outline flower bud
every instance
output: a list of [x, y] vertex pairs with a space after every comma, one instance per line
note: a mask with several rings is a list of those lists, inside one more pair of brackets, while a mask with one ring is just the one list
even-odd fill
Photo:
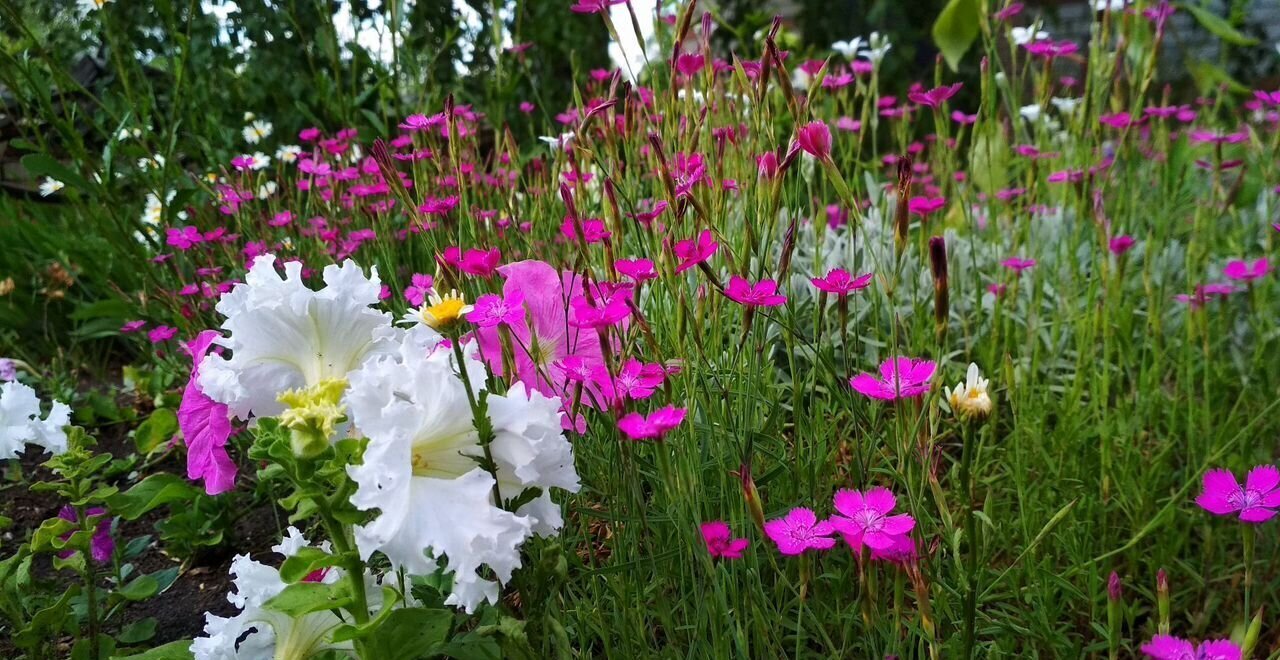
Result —
[[1166, 570], [1160, 568], [1157, 574], [1157, 600], [1159, 620], [1158, 627], [1160, 634], [1168, 634], [1170, 629], [1170, 609], [1169, 586]]
[[942, 236], [934, 236], [929, 239], [929, 251], [935, 289], [935, 298], [934, 313], [936, 326], [935, 331], [940, 342], [945, 337], [949, 316], [949, 292], [947, 258], [945, 240]]

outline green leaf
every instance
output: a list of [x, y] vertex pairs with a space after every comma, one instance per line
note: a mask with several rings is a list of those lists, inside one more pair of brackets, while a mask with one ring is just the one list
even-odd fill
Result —
[[127, 491], [114, 496], [108, 501], [111, 510], [126, 520], [135, 520], [150, 511], [160, 506], [174, 502], [192, 499], [198, 494], [197, 490], [181, 477], [166, 473], [158, 473], [150, 476]]
[[1180, 3], [1176, 7], [1189, 13], [1207, 30], [1224, 41], [1237, 46], [1253, 46], [1259, 43], [1256, 38], [1249, 37], [1239, 32], [1227, 21], [1207, 9], [1190, 4]]
[[93, 188], [88, 181], [47, 154], [39, 153], [33, 153], [22, 157], [20, 161], [24, 169], [34, 177], [47, 176], [84, 191], [89, 191]]
[[159, 583], [154, 575], [143, 575], [127, 584], [115, 592], [118, 595], [129, 601], [139, 601], [144, 600], [153, 596], [159, 591]]
[[976, 0], [950, 0], [933, 25], [932, 34], [935, 42], [951, 69], [955, 72], [961, 59], [977, 38], [979, 34], [980, 13]]
[[[62, 518], [52, 518], [44, 521], [32, 536], [31, 547], [34, 552], [47, 552], [61, 549], [61, 537], [77, 528], [76, 524]], [[54, 547], [56, 542], [59, 547]]]
[[116, 639], [119, 643], [128, 644], [135, 644], [144, 642], [154, 637], [156, 631], [157, 623], [156, 619], [152, 617], [148, 617], [132, 623], [125, 627], [116, 635]]
[[115, 660], [189, 660], [194, 657], [190, 649], [192, 639], [174, 641], [138, 654], [126, 656], [116, 656]]
[[353, 599], [346, 591], [345, 584], [300, 583], [290, 585], [264, 605], [265, 608], [281, 612], [295, 618], [312, 612], [339, 609], [350, 605]]
[[308, 547], [300, 550], [294, 555], [284, 561], [280, 570], [280, 577], [284, 582], [292, 584], [300, 581], [315, 571], [337, 565], [342, 561], [339, 556], [327, 553], [318, 548]]
[[434, 652], [438, 646], [444, 643], [448, 636], [452, 625], [453, 615], [449, 610], [414, 608], [395, 610], [368, 640], [369, 645], [378, 647], [377, 657], [387, 660], [412, 660], [423, 657]]
[[158, 408], [135, 430], [134, 437], [135, 444], [139, 452], [149, 454], [165, 444], [174, 436], [178, 429], [178, 422], [175, 411], [168, 408]]

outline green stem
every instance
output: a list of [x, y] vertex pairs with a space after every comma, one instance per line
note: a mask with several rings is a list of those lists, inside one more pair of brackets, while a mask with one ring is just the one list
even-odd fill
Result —
[[973, 658], [975, 639], [976, 613], [976, 600], [978, 585], [976, 570], [978, 545], [977, 540], [976, 519], [974, 515], [972, 465], [974, 449], [972, 427], [966, 424], [963, 433], [963, 441], [961, 471], [966, 506], [965, 527], [966, 547], [965, 568], [967, 587], [964, 602], [964, 619], [963, 638], [964, 658]]

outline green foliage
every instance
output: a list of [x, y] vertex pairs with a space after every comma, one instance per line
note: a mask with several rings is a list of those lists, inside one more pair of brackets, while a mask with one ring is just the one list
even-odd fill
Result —
[[982, 18], [977, 0], [949, 0], [933, 25], [932, 32], [933, 39], [952, 70], [957, 70], [962, 57], [972, 46], [980, 31], [980, 22]]

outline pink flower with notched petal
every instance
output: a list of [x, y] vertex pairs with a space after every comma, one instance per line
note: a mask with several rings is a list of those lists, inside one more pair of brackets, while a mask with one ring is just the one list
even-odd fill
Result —
[[1264, 278], [1271, 272], [1271, 266], [1266, 256], [1251, 262], [1240, 260], [1232, 260], [1223, 270], [1223, 274], [1233, 280], [1250, 282]]
[[458, 265], [459, 271], [471, 275], [488, 278], [494, 275], [501, 260], [501, 254], [498, 248], [493, 248], [489, 250], [470, 249], [464, 254]]
[[854, 278], [845, 270], [837, 268], [829, 271], [824, 278], [810, 278], [812, 285], [821, 291], [843, 297], [854, 291], [866, 288], [870, 283], [873, 277], [873, 273], [867, 273]]
[[1204, 476], [1202, 493], [1196, 498], [1196, 503], [1205, 510], [1216, 515], [1230, 515], [1238, 512], [1241, 522], [1261, 523], [1275, 516], [1280, 505], [1280, 472], [1272, 465], [1261, 465], [1250, 471], [1242, 488], [1230, 471], [1222, 469], [1211, 470]]
[[724, 296], [746, 307], [775, 307], [785, 304], [786, 296], [777, 293], [777, 282], [766, 279], [754, 284], [739, 276], [733, 276], [724, 290]]
[[799, 128], [797, 132], [797, 141], [801, 149], [812, 156], [820, 160], [827, 160], [831, 158], [832, 140], [830, 129], [826, 123], [820, 120], [814, 120]]
[[634, 282], [639, 283], [657, 278], [658, 275], [653, 262], [648, 259], [639, 258], [635, 259], [620, 259], [615, 262], [615, 268], [620, 274], [633, 280]]
[[1109, 251], [1118, 256], [1126, 253], [1134, 247], [1135, 243], [1135, 239], [1127, 235], [1121, 235], [1109, 239], [1108, 245]]
[[739, 559], [749, 544], [749, 540], [745, 538], [733, 538], [731, 530], [727, 523], [720, 521], [712, 521], [701, 524], [700, 530], [708, 552], [713, 558], [724, 559]]
[[704, 230], [696, 240], [691, 239], [678, 241], [674, 248], [674, 253], [680, 261], [675, 270], [677, 274], [706, 261], [717, 252], [719, 245], [714, 239], [711, 230]]
[[946, 199], [943, 197], [929, 198], [931, 197], [912, 197], [908, 203], [908, 212], [914, 215], [926, 216], [942, 209], [946, 203]]
[[621, 368], [615, 376], [611, 376], [607, 368], [602, 364], [595, 367], [591, 374], [591, 378], [611, 401], [618, 401], [628, 399], [640, 400], [650, 397], [664, 383], [666, 372], [661, 364], [646, 364], [632, 358]]
[[570, 301], [569, 325], [580, 328], [599, 328], [617, 325], [630, 317], [631, 311], [630, 303], [633, 293], [629, 285], [621, 285], [609, 283], [601, 283], [595, 287], [590, 297], [584, 295], [576, 296]]
[[403, 294], [406, 300], [414, 307], [420, 307], [433, 287], [434, 279], [431, 275], [416, 273], [411, 276], [411, 285], [404, 290]]
[[154, 344], [161, 343], [173, 338], [177, 333], [177, 329], [169, 326], [161, 325], [148, 332], [148, 339]]
[[668, 405], [653, 411], [647, 417], [635, 412], [630, 413], [618, 420], [618, 429], [631, 440], [660, 439], [683, 422], [687, 413], [686, 409], [676, 407]]
[[926, 106], [932, 108], [938, 108], [943, 103], [954, 96], [963, 86], [963, 83], [957, 83], [950, 85], [946, 85], [923, 92], [910, 92], [908, 95], [909, 100], [917, 105]]
[[467, 321], [480, 327], [490, 328], [505, 324], [511, 326], [519, 323], [524, 319], [523, 296], [522, 291], [514, 291], [504, 296], [492, 294], [484, 294], [477, 298], [470, 313], [466, 317]]
[[1019, 274], [1037, 265], [1036, 259], [1027, 259], [1016, 257], [1012, 257], [1001, 262], [1001, 265]]
[[569, 7], [570, 11], [575, 13], [590, 14], [606, 12], [610, 6], [622, 4], [627, 0], [576, 0], [575, 4]]
[[140, 331], [146, 325], [146, 321], [142, 320], [135, 320], [124, 323], [120, 329], [120, 333], [132, 333]]
[[818, 521], [815, 513], [808, 508], [798, 507], [791, 510], [785, 517], [768, 521], [764, 525], [764, 532], [775, 544], [781, 554], [791, 556], [799, 555], [808, 549], [827, 550], [833, 548], [837, 540], [832, 536], [836, 531], [828, 521]]
[[1157, 635], [1141, 647], [1141, 651], [1149, 658], [1156, 660], [1240, 660], [1242, 653], [1240, 648], [1228, 640], [1212, 640], [1204, 641], [1198, 646], [1189, 641], [1169, 635]]
[[884, 361], [879, 368], [881, 379], [867, 373], [855, 375], [850, 381], [851, 388], [868, 397], [883, 400], [895, 400], [899, 398], [913, 398], [925, 394], [930, 388], [932, 378], [936, 371], [936, 363], [931, 361], [898, 356]]
[[842, 534], [847, 543], [856, 551], [860, 551], [863, 545], [878, 550], [885, 550], [894, 546], [898, 537], [906, 535], [914, 528], [915, 520], [908, 514], [889, 515], [896, 506], [896, 499], [890, 490], [882, 487], [873, 487], [865, 493], [855, 490], [843, 489], [837, 492], [834, 498], [834, 506], [841, 515], [831, 516], [830, 521], [833, 528]]

